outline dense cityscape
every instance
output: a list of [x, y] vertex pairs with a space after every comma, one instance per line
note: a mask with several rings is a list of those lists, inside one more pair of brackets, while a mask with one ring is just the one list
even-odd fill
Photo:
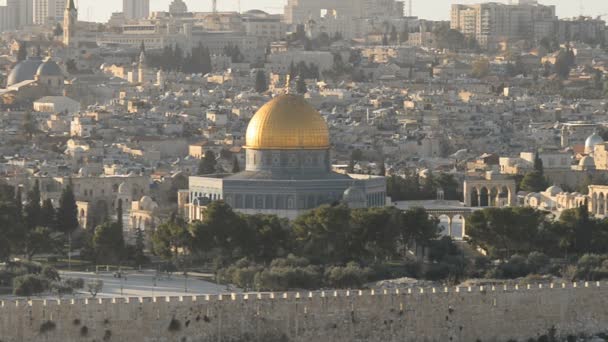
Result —
[[[75, 0], [0, 0], [0, 341], [389, 341], [608, 341], [605, 282], [608, 273], [608, 12], [558, 17], [556, 6], [533, 0], [442, 5], [448, 21], [417, 18], [415, 0], [285, 0], [277, 10], [220, 11], [221, 0], [210, 0], [211, 12], [192, 12], [187, 0], [168, 0], [164, 11], [150, 11], [150, 0], [125, 0], [107, 22], [85, 22]], [[272, 304], [279, 297], [291, 304]]]

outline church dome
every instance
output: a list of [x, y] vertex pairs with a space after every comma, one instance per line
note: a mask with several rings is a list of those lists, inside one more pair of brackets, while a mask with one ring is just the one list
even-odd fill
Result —
[[295, 95], [281, 95], [273, 99], [260, 108], [250, 121], [247, 130], [245, 148], [262, 150], [266, 149], [273, 150], [320, 150], [329, 149], [329, 131], [326, 123], [317, 110], [312, 107], [303, 97]]
[[585, 144], [585, 150], [588, 154], [588, 152], [592, 152], [595, 146], [604, 143], [604, 141], [602, 137], [596, 133], [594, 133], [586, 139]]
[[545, 192], [550, 194], [550, 196], [555, 196], [563, 192], [563, 191], [564, 190], [557, 186], [550, 186]]
[[39, 76], [62, 76], [63, 74], [62, 70], [60, 68], [55, 62], [51, 60], [47, 60], [47, 61], [43, 63], [38, 67], [36, 75]]
[[27, 80], [34, 80], [38, 69], [42, 62], [41, 58], [37, 57], [29, 57], [29, 58], [17, 64], [11, 71], [7, 79], [7, 86], [11, 86]]

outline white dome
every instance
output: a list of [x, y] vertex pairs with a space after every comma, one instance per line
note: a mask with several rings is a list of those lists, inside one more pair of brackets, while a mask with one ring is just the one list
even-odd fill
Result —
[[148, 211], [152, 211], [157, 208], [157, 205], [155, 201], [154, 203], [154, 200], [148, 196], [144, 196], [140, 199], [139, 203], [140, 205], [140, 209]]
[[585, 144], [585, 152], [587, 153], [592, 152], [595, 146], [604, 143], [604, 142], [603, 138], [596, 133], [594, 133], [586, 139]]
[[547, 194], [548, 192], [551, 196], [555, 196], [563, 192], [563, 191], [564, 190], [557, 186], [550, 186], [546, 191]]

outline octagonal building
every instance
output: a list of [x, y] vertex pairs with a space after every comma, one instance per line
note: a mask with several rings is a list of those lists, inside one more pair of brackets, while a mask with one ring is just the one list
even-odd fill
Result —
[[331, 167], [329, 130], [324, 119], [303, 97], [289, 94], [276, 97], [260, 108], [249, 123], [246, 134], [246, 169], [242, 172], [230, 175], [190, 176], [187, 202], [184, 206], [187, 217], [191, 220], [201, 220], [204, 207], [213, 200], [224, 200], [236, 211], [248, 214], [271, 214], [286, 218], [293, 219], [305, 212], [324, 204], [343, 202], [353, 208], [374, 207], [384, 206], [386, 201], [386, 177], [362, 175], [347, 175], [333, 172]]

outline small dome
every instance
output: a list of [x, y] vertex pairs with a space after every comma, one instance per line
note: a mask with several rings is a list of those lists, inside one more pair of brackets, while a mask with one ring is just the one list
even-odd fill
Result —
[[586, 139], [585, 144], [585, 152], [587, 153], [592, 152], [595, 146], [604, 143], [604, 142], [603, 138], [596, 133], [594, 133]]
[[11, 86], [27, 80], [34, 80], [38, 69], [42, 62], [41, 57], [29, 57], [29, 58], [17, 64], [11, 71], [7, 79], [7, 86]]
[[367, 197], [365, 193], [360, 189], [352, 186], [344, 191], [343, 196], [343, 202], [347, 204], [349, 207], [354, 209], [359, 208], [365, 208], [367, 205]]
[[564, 190], [557, 186], [550, 186], [545, 192], [550, 194], [550, 196], [555, 196], [563, 192], [563, 191]]
[[62, 70], [60, 68], [55, 62], [51, 60], [47, 60], [47, 61], [43, 63], [38, 67], [36, 75], [39, 76], [62, 76], [63, 74]]
[[156, 203], [153, 199], [148, 196], [144, 196], [139, 200], [140, 209], [144, 210], [151, 211], [157, 208], [157, 204]]

